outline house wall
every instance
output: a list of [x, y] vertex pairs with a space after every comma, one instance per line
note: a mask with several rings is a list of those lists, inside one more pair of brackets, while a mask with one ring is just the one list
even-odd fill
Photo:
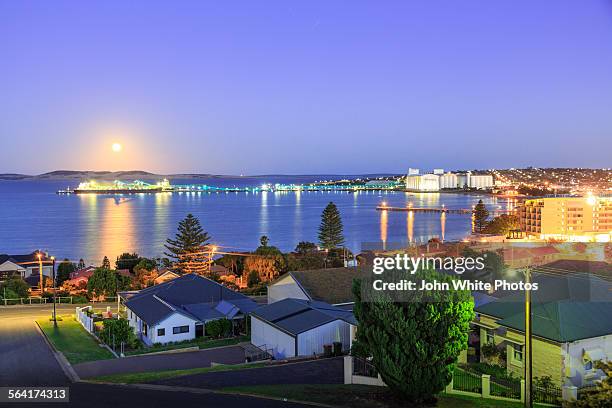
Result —
[[[39, 267], [40, 266], [28, 266], [25, 271], [25, 273], [23, 277], [26, 278], [32, 275], [33, 274], [40, 274]], [[43, 271], [43, 275], [48, 277], [52, 277], [53, 272], [52, 271], [52, 266], [45, 266], [43, 265], [42, 269]]]
[[[179, 313], [175, 313], [152, 327], [149, 331], [148, 336], [152, 343], [159, 343], [164, 344], [164, 343], [181, 341], [190, 340], [195, 338], [195, 326], [198, 322]], [[173, 327], [189, 326], [189, 333], [173, 334]], [[157, 329], [165, 329], [165, 333], [162, 337], [157, 335]]]
[[13, 272], [18, 273], [22, 278], [25, 277], [26, 270], [22, 267], [9, 261], [7, 261], [0, 265], [0, 272], [6, 273]]
[[603, 374], [601, 370], [592, 369], [587, 371], [584, 364], [589, 360], [584, 358], [584, 352], [600, 349], [609, 361], [612, 359], [612, 335], [586, 339], [564, 344], [562, 353], [563, 357], [563, 369], [567, 385], [581, 386], [585, 385], [589, 385], [594, 381], [600, 379]]
[[295, 345], [296, 339], [292, 336], [284, 332], [279, 330], [267, 323], [251, 315], [251, 343], [259, 348], [272, 349], [272, 351], [274, 358], [279, 359], [287, 358], [295, 356]]
[[[555, 384], [560, 385], [563, 381], [562, 356], [561, 344], [556, 343], [537, 338], [532, 338], [532, 360], [533, 377], [537, 377], [550, 376]], [[525, 352], [524, 348], [525, 340], [524, 333], [510, 330], [503, 335], [498, 334], [494, 329], [494, 342], [496, 345], [505, 344], [507, 357], [506, 364], [506, 369], [508, 373], [512, 373], [514, 376], [524, 378], [524, 368]], [[481, 316], [479, 323], [498, 328], [497, 320], [493, 318], [485, 316]], [[520, 362], [514, 358], [514, 349], [513, 344], [520, 344], [523, 348], [523, 358]], [[480, 337], [481, 345], [485, 344], [486, 340], [486, 328], [480, 327]], [[481, 352], [481, 361], [485, 360]]]
[[324, 345], [328, 344], [330, 345], [334, 342], [342, 342], [343, 346], [343, 351], [349, 351], [351, 342], [351, 325], [343, 320], [336, 320], [302, 333], [297, 336], [298, 346], [298, 356], [310, 356], [314, 354], [322, 354]]
[[309, 300], [308, 297], [289, 273], [268, 287], [267, 293], [268, 295], [268, 304], [276, 302], [287, 298], [291, 298]]
[[[149, 344], [158, 343], [162, 344], [173, 341], [181, 341], [195, 339], [195, 327], [196, 321], [178, 313], [175, 313], [154, 326], [148, 327], [146, 340]], [[130, 309], [126, 307], [127, 318], [130, 326], [134, 328], [137, 335], [142, 335], [144, 338], [144, 327], [145, 323], [134, 313]], [[173, 334], [173, 327], [184, 326], [189, 325], [189, 333]], [[165, 328], [165, 336], [157, 336], [157, 329]]]

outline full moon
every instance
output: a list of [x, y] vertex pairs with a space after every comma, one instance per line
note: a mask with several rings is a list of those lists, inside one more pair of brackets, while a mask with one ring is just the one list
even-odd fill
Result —
[[115, 152], [120, 152], [122, 149], [122, 145], [118, 143], [113, 143], [112, 146], [112, 150]]

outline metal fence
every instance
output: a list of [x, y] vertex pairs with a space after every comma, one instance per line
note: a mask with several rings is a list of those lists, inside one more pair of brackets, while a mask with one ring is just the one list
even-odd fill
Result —
[[516, 399], [520, 400], [521, 396], [521, 384], [520, 380], [512, 380], [505, 378], [499, 378], [491, 376], [490, 379], [490, 395], [495, 396]]
[[453, 374], [453, 389], [461, 391], [477, 393], [482, 393], [482, 382], [481, 377], [457, 368]]
[[551, 404], [557, 405], [561, 405], [562, 397], [562, 390], [561, 388], [551, 384], [544, 386], [534, 386], [532, 393], [532, 398], [533, 402]]
[[366, 359], [361, 357], [353, 357], [353, 365], [352, 374], [362, 376], [376, 378], [378, 377], [378, 371], [372, 363]]

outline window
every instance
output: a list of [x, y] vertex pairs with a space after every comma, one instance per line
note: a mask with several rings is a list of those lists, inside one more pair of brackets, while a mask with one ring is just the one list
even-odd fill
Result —
[[165, 328], [161, 328], [157, 329], [157, 336], [164, 336], [165, 334]]
[[518, 344], [513, 344], [513, 357], [515, 361], [519, 361], [522, 362], [523, 360], [523, 346]]
[[494, 344], [494, 331], [491, 329], [486, 329], [486, 343], [489, 344]]
[[177, 327], [173, 327], [173, 334], [189, 333], [189, 326], [179, 326]]

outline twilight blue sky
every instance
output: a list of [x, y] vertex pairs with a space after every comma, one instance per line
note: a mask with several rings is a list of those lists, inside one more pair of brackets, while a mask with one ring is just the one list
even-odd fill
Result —
[[[279, 1], [56, 1], [52, 2], [0, 0], [0, 172], [36, 173], [58, 169], [140, 169], [159, 172], [205, 172], [223, 174], [404, 172], [407, 167], [477, 168], [535, 166], [612, 167], [612, 0], [567, 0]], [[122, 153], [111, 153], [112, 142], [123, 143]]]

